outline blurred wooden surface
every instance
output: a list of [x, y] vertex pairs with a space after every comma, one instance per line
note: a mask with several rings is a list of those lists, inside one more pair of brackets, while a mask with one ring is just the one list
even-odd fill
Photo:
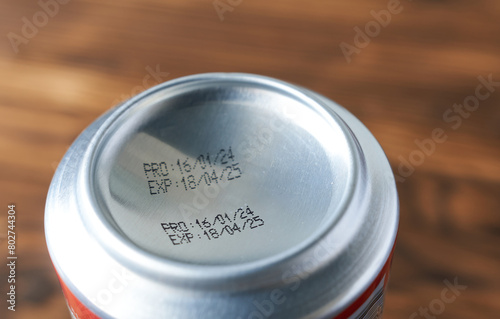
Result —
[[[405, 180], [397, 182], [401, 205], [401, 225], [386, 302], [384, 318], [425, 318], [420, 309], [432, 307], [428, 314], [437, 318], [500, 318], [500, 86], [493, 87], [488, 97], [458, 122], [447, 123], [443, 118], [447, 110], [476, 94], [480, 76], [500, 82], [500, 2], [496, 0], [459, 1], [403, 0], [386, 27], [371, 30], [373, 37], [346, 60], [340, 43], [354, 45], [355, 27], [363, 28], [375, 19], [369, 12], [388, 9], [388, 1], [354, 1], [244, 0], [225, 13], [221, 22], [211, 0], [196, 1], [134, 0], [111, 1], [75, 0], [59, 5], [58, 12], [45, 21], [38, 15], [38, 30], [25, 30], [27, 42], [12, 47], [12, 33], [23, 36], [23, 16], [30, 21], [42, 9], [36, 1], [18, 0], [14, 1], [0, 0], [0, 237], [0, 256], [6, 256], [7, 203], [17, 205], [18, 267], [17, 312], [6, 312], [6, 301], [0, 302], [0, 318], [70, 318], [46, 249], [43, 226], [45, 196], [55, 167], [69, 145], [84, 128], [119, 100], [145, 89], [143, 82], [148, 67], [161, 69], [163, 81], [194, 73], [235, 71], [263, 74], [299, 84], [328, 96], [347, 108], [366, 124], [384, 148], [395, 172], [400, 175], [399, 167], [417, 148], [415, 140], [430, 139], [435, 128], [443, 129], [447, 137]], [[446, 280], [468, 286], [453, 302], [443, 303], [441, 299]], [[1, 300], [6, 298], [7, 266], [0, 268]]]

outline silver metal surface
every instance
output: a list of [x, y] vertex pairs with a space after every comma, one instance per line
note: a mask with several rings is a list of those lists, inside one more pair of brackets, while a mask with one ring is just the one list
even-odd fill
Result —
[[[258, 306], [271, 301], [273, 318], [331, 318], [351, 303], [371, 284], [386, 262], [394, 244], [398, 220], [397, 196], [390, 167], [379, 145], [365, 127], [343, 108], [311, 91], [269, 78], [245, 74], [203, 74], [171, 81], [150, 89], [106, 114], [84, 131], [67, 153], [56, 173], [48, 195], [46, 211], [46, 235], [50, 254], [60, 276], [73, 293], [92, 311], [102, 317], [129, 318], [250, 318], [260, 311]], [[119, 292], [104, 293], [113, 277], [123, 284]]]

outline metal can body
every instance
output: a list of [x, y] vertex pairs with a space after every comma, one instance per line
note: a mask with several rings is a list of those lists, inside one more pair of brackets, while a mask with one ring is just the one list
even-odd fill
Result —
[[80, 318], [379, 318], [398, 226], [398, 204], [394, 179], [385, 155], [373, 136], [354, 116], [335, 103], [309, 90], [266, 77], [246, 74], [216, 74], [190, 76], [161, 84], [133, 98], [102, 116], [82, 133], [68, 151], [55, 174], [47, 199], [45, 227], [48, 248], [73, 316]]

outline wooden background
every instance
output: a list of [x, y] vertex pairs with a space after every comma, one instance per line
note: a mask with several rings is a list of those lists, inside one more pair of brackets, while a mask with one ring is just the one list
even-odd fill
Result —
[[[500, 318], [500, 85], [492, 86], [490, 94], [475, 110], [460, 116], [461, 122], [448, 123], [442, 118], [454, 105], [472, 101], [480, 76], [500, 82], [500, 2], [496, 0], [413, 0], [402, 0], [388, 25], [377, 31], [371, 11], [387, 10], [390, 1], [380, 0], [341, 1], [259, 0], [220, 0], [233, 10], [224, 12], [222, 22], [211, 0], [186, 1], [176, 0], [74, 0], [51, 8], [53, 16], [45, 20], [38, 1], [0, 0], [0, 249], [1, 265], [6, 262], [7, 203], [15, 203], [17, 210], [17, 311], [6, 312], [7, 267], [0, 265], [0, 318], [70, 318], [46, 249], [43, 227], [44, 204], [47, 190], [55, 168], [69, 145], [86, 126], [117, 102], [152, 85], [154, 81], [143, 83], [149, 68], [161, 70], [160, 80], [165, 81], [189, 74], [219, 71], [235, 71], [263, 74], [299, 84], [321, 93], [343, 105], [363, 121], [382, 144], [395, 172], [400, 175], [399, 166], [413, 154], [414, 172], [398, 184], [401, 205], [401, 225], [386, 302], [384, 318], [425, 318], [418, 310], [430, 307], [429, 315], [438, 318]], [[415, 140], [430, 139], [435, 128], [444, 129], [448, 139], [418, 163]], [[341, 49], [341, 43], [355, 45], [355, 26], [364, 29], [367, 23], [373, 36], [352, 54], [348, 63]], [[446, 287], [445, 280], [467, 286], [453, 302], [443, 303], [441, 293]], [[36, 29], [26, 27], [35, 17]]]

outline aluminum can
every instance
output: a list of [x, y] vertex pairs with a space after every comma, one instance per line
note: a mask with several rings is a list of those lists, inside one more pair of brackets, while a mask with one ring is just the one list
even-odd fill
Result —
[[345, 109], [328, 99], [307, 89], [267, 77], [235, 73], [212, 73], [189, 76], [163, 83], [132, 98], [106, 113], [87, 128], [67, 151], [53, 178], [46, 203], [45, 227], [48, 249], [73, 318], [229, 318], [233, 319], [294, 318], [381, 318], [384, 297], [398, 225], [398, 200], [391, 168], [380, 146], [364, 125]]

